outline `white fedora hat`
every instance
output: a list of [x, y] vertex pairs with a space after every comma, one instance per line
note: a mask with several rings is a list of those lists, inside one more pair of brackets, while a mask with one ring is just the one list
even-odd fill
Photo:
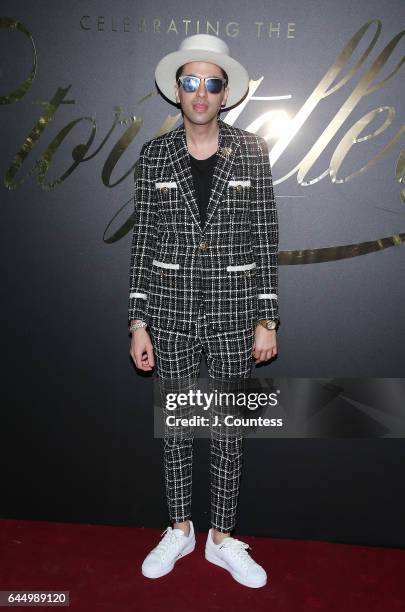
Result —
[[161, 92], [172, 102], [176, 102], [175, 91], [175, 76], [179, 67], [187, 63], [195, 61], [203, 61], [213, 63], [225, 70], [228, 76], [229, 93], [226, 106], [231, 107], [238, 103], [245, 95], [249, 86], [249, 76], [245, 68], [229, 55], [229, 46], [217, 36], [205, 34], [199, 34], [185, 38], [181, 43], [178, 51], [168, 54], [159, 61], [155, 71], [155, 77], [156, 83]]

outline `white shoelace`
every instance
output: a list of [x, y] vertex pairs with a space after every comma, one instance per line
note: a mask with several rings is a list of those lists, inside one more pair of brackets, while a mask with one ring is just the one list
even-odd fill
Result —
[[226, 548], [230, 550], [238, 556], [245, 566], [251, 565], [255, 565], [256, 563], [252, 558], [247, 551], [247, 549], [253, 550], [250, 545], [235, 538], [227, 537], [223, 541], [219, 548]]
[[158, 553], [163, 560], [166, 558], [167, 554], [172, 546], [180, 543], [179, 536], [170, 525], [161, 535], [161, 539], [163, 535], [164, 537], [155, 548], [154, 552]]

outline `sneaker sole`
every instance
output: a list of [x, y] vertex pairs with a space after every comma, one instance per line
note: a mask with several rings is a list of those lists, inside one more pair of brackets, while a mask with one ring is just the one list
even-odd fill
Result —
[[161, 577], [170, 573], [173, 569], [176, 562], [181, 558], [186, 556], [195, 550], [196, 542], [195, 540], [192, 545], [185, 548], [177, 557], [170, 566], [161, 571], [159, 574], [150, 574], [146, 572], [141, 568], [142, 575], [148, 578], [153, 579]]
[[261, 588], [267, 584], [267, 577], [263, 582], [258, 584], [254, 584], [250, 583], [236, 573], [231, 570], [226, 562], [212, 555], [206, 550], [205, 553], [205, 558], [210, 562], [222, 568], [227, 570], [237, 582], [245, 586], [253, 588]]

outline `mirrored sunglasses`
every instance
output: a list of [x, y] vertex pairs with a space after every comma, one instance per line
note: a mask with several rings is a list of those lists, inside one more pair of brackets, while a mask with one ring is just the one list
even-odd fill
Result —
[[187, 75], [179, 77], [178, 81], [180, 81], [182, 87], [185, 92], [190, 93], [197, 91], [199, 87], [201, 80], [203, 80], [205, 84], [206, 88], [209, 93], [218, 94], [222, 91], [223, 87], [226, 82], [226, 78], [214, 77], [210, 77], [202, 78], [194, 76]]

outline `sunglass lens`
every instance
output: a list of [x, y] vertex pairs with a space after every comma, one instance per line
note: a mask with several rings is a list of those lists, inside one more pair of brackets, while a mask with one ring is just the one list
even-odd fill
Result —
[[221, 79], [217, 78], [210, 78], [206, 80], [206, 86], [209, 93], [212, 93], [217, 94], [221, 92], [223, 85], [223, 83]]
[[185, 77], [182, 82], [182, 84], [184, 91], [189, 92], [193, 92], [197, 90], [199, 85], [199, 80], [193, 77]]

